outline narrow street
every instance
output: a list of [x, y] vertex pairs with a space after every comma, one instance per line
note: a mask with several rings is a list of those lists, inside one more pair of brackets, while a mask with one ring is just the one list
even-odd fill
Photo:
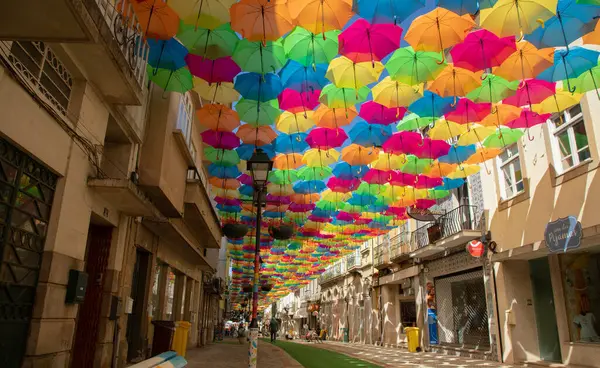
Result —
[[[202, 368], [206, 367], [215, 368], [245, 368], [248, 364], [248, 346], [246, 343], [242, 344], [238, 344], [237, 339], [226, 339], [222, 342], [212, 344], [200, 349], [189, 350], [186, 357], [188, 363], [187, 368]], [[258, 366], [262, 368], [302, 368], [302, 366], [290, 357], [287, 353], [271, 344], [259, 341], [259, 345]]]

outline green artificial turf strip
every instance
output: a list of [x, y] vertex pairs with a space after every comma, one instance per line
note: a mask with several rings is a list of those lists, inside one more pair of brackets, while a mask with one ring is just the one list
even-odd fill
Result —
[[347, 368], [351, 367], [372, 368], [381, 368], [381, 366], [376, 365], [342, 354], [328, 350], [306, 345], [283, 341], [277, 340], [275, 345], [281, 348], [306, 368]]

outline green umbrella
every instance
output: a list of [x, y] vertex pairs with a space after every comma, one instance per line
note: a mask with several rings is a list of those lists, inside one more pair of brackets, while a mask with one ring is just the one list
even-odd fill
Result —
[[204, 154], [207, 160], [214, 163], [217, 163], [222, 166], [236, 166], [240, 162], [240, 158], [236, 150], [228, 150], [219, 148], [207, 147], [204, 150]]
[[281, 113], [279, 106], [278, 100], [276, 99], [264, 102], [255, 101], [242, 98], [234, 107], [237, 112], [241, 121], [243, 121], [255, 127], [261, 126], [272, 125], [274, 124]]
[[325, 200], [321, 200], [316, 203], [317, 208], [321, 209], [325, 211], [333, 211], [342, 210], [346, 207], [344, 202], [340, 202], [338, 203]]
[[298, 181], [298, 173], [294, 170], [273, 170], [268, 175], [268, 179], [271, 183], [283, 185], [293, 183]]
[[468, 93], [466, 97], [475, 102], [487, 102], [496, 103], [514, 94], [520, 83], [518, 80], [510, 82], [501, 77], [489, 73], [482, 82], [481, 86]]
[[328, 167], [305, 167], [298, 170], [298, 177], [302, 180], [308, 181], [311, 180], [322, 180], [331, 176], [332, 174], [332, 169]]
[[425, 127], [431, 124], [437, 120], [436, 118], [432, 117], [420, 117], [416, 114], [412, 113], [405, 116], [397, 125], [397, 131], [408, 131], [417, 130], [421, 128]]
[[396, 81], [411, 85], [417, 84], [435, 79], [439, 75], [446, 65], [443, 60], [442, 53], [426, 51], [415, 51], [410, 45], [396, 50], [391, 56], [385, 66], [391, 78]]
[[511, 129], [507, 127], [500, 126], [495, 133], [485, 138], [482, 145], [487, 148], [503, 148], [507, 146], [511, 145], [517, 142], [524, 134], [523, 130], [515, 129]]
[[364, 182], [362, 182], [359, 186], [354, 193], [361, 195], [377, 195], [383, 192], [387, 189], [385, 186], [377, 184], [371, 184]]
[[430, 159], [422, 159], [412, 155], [407, 155], [407, 162], [402, 166], [400, 170], [401, 172], [415, 175], [424, 173], [431, 164], [432, 160]]
[[160, 68], [153, 68], [149, 65], [147, 65], [147, 72], [149, 80], [151, 81], [166, 91], [185, 93], [193, 88], [193, 77], [187, 67], [183, 67], [174, 71]]
[[386, 224], [395, 218], [393, 217], [395, 216], [383, 215], [377, 215], [373, 220], [373, 221], [381, 223]]
[[320, 94], [319, 101], [331, 109], [338, 108], [342, 108], [346, 109], [366, 100], [371, 90], [366, 86], [357, 90], [349, 88], [339, 88], [332, 84], [329, 84], [322, 89]]
[[365, 212], [368, 208], [370, 206], [366, 205], [361, 206], [359, 205], [347, 205], [344, 210], [347, 212], [352, 213], [360, 213]]
[[395, 200], [387, 196], [378, 196], [376, 200], [373, 204], [376, 206], [386, 206], [393, 202]]
[[327, 64], [338, 55], [338, 37], [341, 32], [338, 30], [329, 31], [324, 34], [315, 34], [301, 27], [297, 26], [285, 39], [283, 43], [284, 50], [288, 58], [297, 62], [306, 67], [312, 66], [314, 68], [316, 64]]
[[573, 81], [570, 82], [575, 86], [576, 93], [582, 93], [594, 90], [596, 91], [598, 98], [600, 98], [600, 93], [597, 88], [600, 88], [600, 66], [596, 66], [582, 74]]
[[213, 60], [222, 57], [231, 56], [240, 38], [232, 31], [229, 23], [224, 24], [214, 29], [197, 28], [193, 25], [188, 25], [181, 22], [177, 38], [192, 54], [198, 55]]
[[286, 62], [284, 49], [280, 41], [270, 41], [265, 44], [261, 41], [253, 42], [243, 38], [237, 45], [233, 53], [233, 59], [243, 71], [263, 74], [271, 72], [275, 72], [281, 68]]
[[430, 199], [441, 199], [446, 197], [450, 195], [450, 191], [446, 190], [442, 190], [430, 189], [427, 192], [427, 197]]

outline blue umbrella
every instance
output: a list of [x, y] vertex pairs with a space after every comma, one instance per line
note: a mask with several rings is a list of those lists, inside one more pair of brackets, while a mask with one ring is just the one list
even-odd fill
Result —
[[247, 196], [252, 197], [254, 193], [254, 188], [250, 185], [242, 185], [238, 190], [240, 194]]
[[471, 156], [476, 152], [476, 145], [469, 145], [467, 146], [452, 146], [448, 154], [437, 159], [441, 162], [451, 164], [460, 164], [467, 160]]
[[323, 209], [316, 207], [312, 212], [312, 214], [318, 217], [325, 218], [330, 217], [335, 214], [336, 211], [327, 210], [323, 210]]
[[592, 5], [579, 4], [574, 0], [559, 0], [556, 8], [557, 12], [555, 16], [544, 22], [544, 26], [538, 28], [529, 35], [526, 36], [526, 40], [530, 42], [538, 48], [547, 47], [551, 47], [566, 46], [568, 52], [569, 48], [569, 44], [594, 29], [596, 23], [593, 18], [600, 16], [600, 7]]
[[[254, 152], [256, 146], [252, 144], [241, 144], [236, 150], [240, 159], [245, 160], [249, 160], [252, 156]], [[276, 155], [273, 144], [269, 144], [260, 147], [263, 151], [272, 160]]]
[[360, 121], [350, 130], [349, 135], [352, 142], [366, 147], [373, 146], [381, 146], [392, 136], [392, 127], [379, 124], [369, 124], [364, 121]]
[[443, 178], [443, 185], [433, 188], [436, 190], [450, 190], [458, 188], [464, 185], [465, 180], [461, 178], [452, 179], [450, 178]]
[[424, 91], [423, 97], [412, 103], [408, 108], [411, 112], [423, 117], [428, 116], [435, 117], [439, 117], [449, 112], [453, 109], [452, 105], [454, 102], [454, 97], [448, 97], [444, 98], [434, 93], [429, 91]]
[[498, 0], [438, 0], [437, 6], [447, 9], [460, 15], [469, 14], [476, 14], [479, 10], [492, 7]]
[[219, 210], [224, 212], [235, 213], [241, 212], [241, 207], [237, 206], [228, 206], [221, 204], [217, 204], [216, 207]]
[[294, 192], [300, 194], [304, 194], [319, 193], [326, 189], [326, 185], [323, 181], [313, 180], [308, 181], [300, 181], [294, 184], [293, 187]]
[[426, 0], [355, 0], [355, 10], [357, 14], [371, 23], [375, 24], [392, 23], [397, 24], [403, 21], [418, 10], [426, 6]]
[[329, 83], [328, 79], [325, 76], [328, 66], [325, 64], [318, 64], [314, 70], [312, 67], [306, 67], [296, 61], [290, 60], [278, 73], [284, 88], [289, 88], [301, 92], [311, 92], [315, 90], [320, 90]]
[[389, 206], [385, 205], [378, 205], [374, 204], [368, 206], [368, 211], [370, 212], [381, 213], [387, 210]]
[[274, 144], [275, 151], [278, 153], [301, 153], [309, 147], [305, 140], [308, 134], [304, 133], [295, 133], [293, 134], [281, 134], [275, 139]]
[[234, 87], [244, 98], [251, 100], [264, 102], [276, 99], [283, 89], [280, 77], [272, 73], [267, 73], [263, 75], [258, 73], [242, 73], [237, 76], [235, 80]]
[[539, 74], [537, 79], [554, 82], [562, 80], [566, 80], [568, 89], [571, 93], [575, 92], [575, 88], [571, 88], [570, 82], [570, 78], [575, 78], [594, 67], [598, 64], [598, 59], [600, 52], [577, 46], [567, 50], [556, 50], [554, 56], [554, 64], [550, 67]]
[[284, 216], [281, 212], [265, 211], [262, 214], [263, 217], [268, 218], [280, 218], [283, 216]]
[[354, 193], [351, 198], [347, 201], [348, 204], [361, 206], [372, 205], [377, 201], [377, 197], [372, 195], [362, 195]]
[[208, 166], [209, 175], [215, 177], [222, 179], [237, 178], [241, 173], [237, 167], [238, 166], [231, 166], [227, 167], [225, 166], [221, 166], [213, 163]]
[[333, 170], [333, 175], [338, 178], [344, 180], [350, 180], [356, 178], [362, 178], [366, 174], [369, 169], [369, 167], [365, 165], [351, 165], [345, 162], [341, 162], [336, 164]]
[[154, 68], [160, 68], [174, 71], [186, 66], [185, 57], [188, 53], [188, 50], [177, 40], [173, 38], [166, 40], [157, 40], [148, 38], [147, 40], [149, 48], [148, 64]]

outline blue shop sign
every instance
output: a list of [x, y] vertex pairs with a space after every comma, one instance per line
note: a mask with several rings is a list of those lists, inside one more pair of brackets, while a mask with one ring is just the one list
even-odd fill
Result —
[[546, 245], [550, 252], [565, 252], [570, 249], [574, 249], [579, 247], [581, 243], [582, 233], [582, 226], [575, 216], [568, 216], [549, 223], [546, 226], [544, 234]]

